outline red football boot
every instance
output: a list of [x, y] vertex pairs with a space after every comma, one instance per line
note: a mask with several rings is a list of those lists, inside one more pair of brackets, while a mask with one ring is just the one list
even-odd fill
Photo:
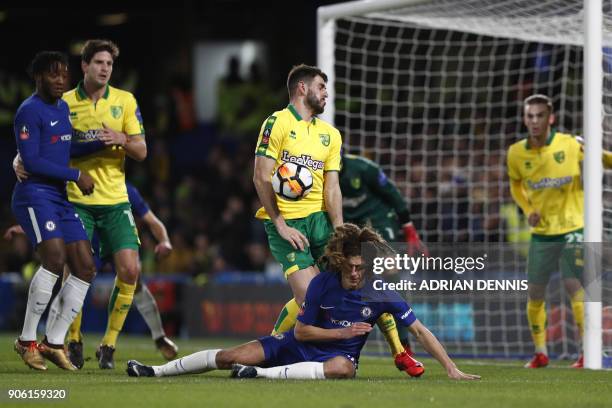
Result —
[[542, 368], [547, 366], [549, 362], [549, 360], [548, 356], [543, 353], [539, 352], [537, 352], [529, 362], [525, 364], [524, 368]]
[[583, 354], [581, 354], [576, 362], [575, 362], [570, 366], [573, 368], [580, 369], [584, 368], [584, 358]]
[[409, 355], [407, 351], [405, 351], [397, 355], [396, 354], [394, 361], [397, 368], [401, 371], [405, 371], [409, 376], [414, 377], [418, 377], [422, 375], [425, 370], [423, 364], [415, 359]]

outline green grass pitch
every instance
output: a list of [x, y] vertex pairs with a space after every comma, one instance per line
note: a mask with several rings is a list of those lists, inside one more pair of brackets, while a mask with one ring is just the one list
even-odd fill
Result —
[[[92, 357], [79, 372], [65, 372], [50, 364], [48, 372], [37, 372], [26, 367], [11, 347], [16, 335], [3, 333], [0, 337], [0, 407], [40, 407], [44, 406], [102, 408], [145, 407], [167, 407], [171, 408], [196, 407], [343, 407], [484, 407], [489, 408], [512, 407], [612, 407], [612, 371], [571, 370], [568, 362], [559, 362], [546, 369], [530, 370], [521, 368], [524, 361], [458, 360], [458, 364], [464, 371], [482, 375], [482, 381], [459, 382], [448, 379], [438, 363], [430, 359], [422, 359], [427, 370], [422, 378], [412, 379], [396, 370], [389, 358], [362, 357], [358, 377], [354, 380], [307, 381], [231, 380], [227, 371], [217, 371], [205, 374], [165, 378], [130, 378], [125, 373], [125, 362], [131, 358], [156, 365], [163, 362], [149, 338], [124, 335], [120, 337], [116, 359], [116, 370], [98, 370], [93, 354], [99, 335], [89, 335], [85, 344], [86, 357]], [[8, 400], [7, 393], [9, 389], [66, 389], [68, 394], [66, 400], [54, 402]], [[236, 340], [206, 340], [177, 341], [182, 355], [203, 349], [234, 345]]]

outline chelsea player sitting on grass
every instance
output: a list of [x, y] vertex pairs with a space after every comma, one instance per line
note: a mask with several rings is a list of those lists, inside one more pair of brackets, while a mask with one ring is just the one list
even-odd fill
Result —
[[[441, 363], [450, 378], [470, 380], [479, 379], [478, 375], [464, 373], [458, 369], [434, 335], [416, 318], [410, 306], [395, 292], [387, 293], [373, 291], [371, 285], [366, 285], [368, 274], [361, 255], [362, 245], [387, 245], [377, 232], [368, 227], [363, 228], [347, 223], [336, 228], [325, 249], [325, 259], [329, 271], [320, 273], [312, 279], [306, 293], [305, 302], [299, 313], [295, 329], [266, 337], [229, 349], [204, 350], [159, 366], [147, 366], [133, 360], [128, 361], [127, 372], [130, 376], [162, 377], [193, 373], [201, 373], [217, 369], [231, 369], [234, 378], [306, 379], [355, 378], [361, 350], [374, 323], [384, 313], [390, 313], [401, 325], [408, 326], [409, 330], [427, 351]], [[424, 373], [424, 367], [415, 360], [410, 369], [415, 377]]]
[[[65, 370], [76, 370], [67, 357], [64, 350], [64, 339], [69, 326], [80, 310], [92, 279], [95, 275], [95, 267], [88, 238], [82, 223], [72, 204], [67, 201], [66, 182], [73, 181], [81, 194], [88, 196], [94, 192], [94, 182], [87, 172], [69, 167], [72, 131], [68, 106], [61, 98], [68, 81], [68, 58], [61, 53], [45, 51], [36, 55], [31, 66], [31, 73], [36, 82], [36, 92], [22, 103], [15, 116], [14, 127], [17, 147], [25, 168], [32, 176], [27, 180], [17, 183], [13, 191], [12, 204], [13, 213], [40, 257], [41, 263], [30, 284], [23, 328], [21, 334], [14, 344], [15, 350], [27, 365], [38, 370], [47, 370], [44, 357]], [[73, 272], [52, 302], [47, 322], [45, 339], [38, 345], [36, 331], [39, 321], [51, 298], [53, 288], [67, 261]]]

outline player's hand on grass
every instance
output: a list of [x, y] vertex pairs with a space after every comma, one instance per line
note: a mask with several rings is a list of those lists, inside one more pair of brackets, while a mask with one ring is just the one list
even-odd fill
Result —
[[79, 177], [76, 183], [78, 187], [84, 195], [89, 195], [93, 193], [94, 189], [94, 182], [90, 175], [87, 172], [81, 171], [79, 175]]
[[17, 181], [21, 182], [27, 179], [30, 174], [26, 171], [22, 160], [19, 154], [17, 154], [14, 159], [13, 162], [13, 169], [16, 175]]
[[341, 329], [340, 328], [341, 334], [342, 339], [349, 339], [357, 336], [361, 336], [366, 334], [370, 332], [373, 328], [370, 324], [363, 322], [355, 322], [351, 326]]
[[11, 240], [15, 234], [16, 235], [24, 234], [24, 232], [21, 226], [17, 224], [12, 226], [6, 230], [3, 236], [4, 240]]
[[478, 380], [482, 377], [478, 375], [465, 373], [460, 370], [455, 366], [452, 367], [446, 370], [449, 378], [457, 380]]
[[535, 227], [539, 222], [541, 218], [541, 216], [539, 212], [533, 212], [529, 214], [528, 218], [528, 222], [530, 226]]
[[290, 227], [286, 225], [281, 226], [277, 226], [277, 230], [280, 236], [291, 244], [294, 249], [298, 249], [302, 251], [309, 246], [308, 240], [301, 232], [294, 228]]
[[167, 257], [169, 255], [173, 248], [170, 242], [168, 241], [164, 241], [159, 243], [155, 246], [155, 247], [154, 251], [157, 258], [160, 259]]
[[98, 136], [99, 140], [100, 140], [107, 146], [117, 145], [124, 147], [127, 142], [127, 135], [123, 133], [117, 132], [109, 127], [103, 123], [103, 128], [100, 132]]

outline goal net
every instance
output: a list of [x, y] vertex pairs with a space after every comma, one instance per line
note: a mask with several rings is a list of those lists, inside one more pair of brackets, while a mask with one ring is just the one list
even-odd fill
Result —
[[[542, 93], [553, 98], [556, 117], [555, 129], [580, 136], [583, 128], [583, 0], [411, 0], [377, 2], [389, 4], [387, 8], [356, 15], [349, 5], [346, 15], [334, 18], [332, 24], [319, 25], [319, 66], [330, 75], [331, 96], [326, 114], [341, 132], [347, 152], [366, 156], [379, 163], [404, 194], [411, 207], [412, 218], [424, 240], [429, 243], [486, 242], [524, 242], [529, 239], [528, 226], [511, 200], [505, 160], [508, 147], [526, 134], [522, 122], [522, 101], [531, 94]], [[416, 308], [454, 353], [470, 355], [527, 356], [533, 349], [525, 315], [526, 291], [504, 302], [504, 307], [476, 306], [475, 294], [412, 300]], [[549, 347], [556, 356], [573, 357], [579, 352], [578, 338], [567, 297], [558, 276], [553, 275], [547, 296]], [[612, 4], [604, 2], [604, 149], [612, 149], [612, 47], [612, 32]], [[604, 172], [604, 240], [612, 241], [612, 173]], [[511, 273], [524, 273], [524, 259], [515, 262]], [[375, 342], [374, 351], [385, 352], [384, 341]]]

